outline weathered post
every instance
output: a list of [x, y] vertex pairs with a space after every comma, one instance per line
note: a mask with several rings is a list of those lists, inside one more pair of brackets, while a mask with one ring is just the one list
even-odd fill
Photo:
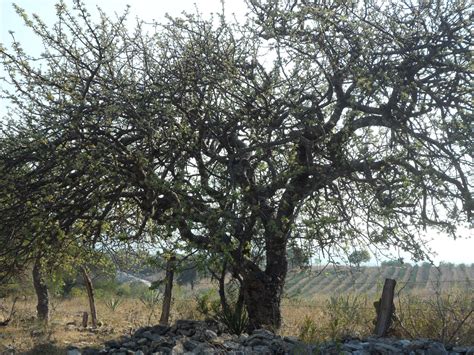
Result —
[[94, 292], [92, 282], [88, 274], [88, 272], [85, 266], [81, 266], [81, 270], [83, 275], [84, 281], [86, 288], [88, 296], [89, 304], [90, 308], [91, 318], [92, 327], [95, 328], [97, 327], [97, 315], [95, 305]]
[[386, 278], [384, 285], [382, 295], [377, 308], [377, 318], [375, 328], [375, 335], [380, 337], [385, 336], [392, 323], [392, 318], [394, 314], [394, 305], [393, 301], [394, 297], [394, 292], [396, 284], [396, 280]]
[[88, 312], [83, 312], [82, 319], [82, 326], [83, 328], [87, 328], [88, 324]]
[[176, 256], [171, 254], [167, 256], [166, 272], [165, 285], [165, 289], [161, 315], [159, 323], [163, 325], [168, 325], [169, 323], [170, 310], [171, 306], [172, 295], [172, 291], [174, 275], [175, 264]]

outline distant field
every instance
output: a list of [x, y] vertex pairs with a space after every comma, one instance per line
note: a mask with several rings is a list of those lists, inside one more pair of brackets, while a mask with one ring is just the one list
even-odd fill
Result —
[[[428, 295], [438, 291], [447, 291], [454, 289], [461, 291], [471, 291], [474, 295], [474, 264], [468, 265], [444, 264], [438, 267], [429, 264], [415, 265], [407, 264], [402, 266], [384, 265], [378, 267], [372, 266], [363, 266], [359, 268], [343, 266], [317, 266], [307, 270], [293, 269], [288, 272], [285, 287], [285, 298], [301, 298], [310, 299], [335, 295], [350, 294], [368, 295], [372, 298], [381, 293], [385, 278], [391, 278], [397, 281], [396, 292], [400, 291], [404, 293]], [[193, 290], [189, 285], [181, 286], [180, 291], [184, 297], [193, 298], [205, 290], [217, 288], [217, 282], [206, 278], [195, 282]], [[157, 279], [156, 275], [147, 279]]]
[[456, 265], [448, 264], [437, 267], [427, 264], [421, 265], [409, 265], [399, 266], [385, 265], [378, 267], [362, 267], [358, 269], [345, 267], [314, 267], [310, 270], [293, 269], [288, 273], [285, 291], [287, 296], [311, 297], [321, 295], [348, 293], [354, 293], [371, 294], [380, 292], [385, 278], [391, 278], [397, 280], [397, 288], [406, 291], [434, 292], [436, 289], [445, 291], [451, 288], [470, 290], [474, 291], [474, 264], [468, 265]]

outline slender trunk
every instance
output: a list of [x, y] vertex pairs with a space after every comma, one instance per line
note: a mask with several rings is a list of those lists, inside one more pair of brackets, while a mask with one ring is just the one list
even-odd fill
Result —
[[162, 310], [160, 318], [160, 324], [167, 325], [169, 324], [169, 319], [171, 306], [172, 294], [173, 278], [174, 280], [175, 256], [170, 256], [167, 262], [166, 269], [166, 277], [165, 282], [166, 280], [165, 289]]
[[87, 269], [83, 266], [82, 265], [81, 269], [85, 285], [87, 291], [90, 309], [92, 327], [96, 328], [97, 326], [97, 317], [95, 305], [94, 292], [92, 282], [88, 274]]
[[33, 281], [35, 290], [37, 297], [37, 316], [39, 320], [44, 322], [48, 322], [49, 318], [49, 294], [47, 286], [43, 277], [41, 262], [41, 257], [38, 256], [35, 261], [33, 268]]
[[227, 264], [228, 263], [224, 262], [221, 272], [221, 273], [218, 278], [219, 287], [218, 288], [218, 294], [219, 292], [221, 306], [224, 313], [228, 313], [229, 311], [229, 307], [226, 296], [225, 289], [225, 277], [227, 269]]

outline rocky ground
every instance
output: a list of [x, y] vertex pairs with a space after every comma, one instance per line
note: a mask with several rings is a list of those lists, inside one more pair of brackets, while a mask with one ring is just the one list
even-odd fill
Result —
[[160, 325], [140, 328], [132, 336], [123, 337], [119, 340], [106, 342], [104, 349], [80, 349], [72, 347], [69, 348], [67, 355], [87, 355], [110, 354], [118, 355], [173, 354], [233, 354], [237, 355], [252, 354], [356, 354], [360, 355], [379, 354], [441, 355], [445, 354], [454, 355], [469, 354], [474, 355], [474, 347], [454, 347], [425, 339], [411, 340], [405, 340], [385, 338], [349, 339], [342, 342], [330, 342], [322, 344], [306, 344], [293, 337], [282, 337], [263, 329], [256, 330], [250, 334], [243, 334], [238, 336], [225, 333], [223, 327], [214, 322], [180, 320], [172, 327]]

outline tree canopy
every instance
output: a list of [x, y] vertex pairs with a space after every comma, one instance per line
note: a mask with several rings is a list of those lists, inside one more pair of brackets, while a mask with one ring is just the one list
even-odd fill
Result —
[[240, 278], [251, 326], [280, 326], [280, 299], [287, 270], [286, 247], [290, 240], [301, 238], [324, 250], [355, 244], [394, 245], [411, 252], [416, 259], [425, 257], [416, 237], [422, 228], [435, 227], [454, 235], [456, 226], [472, 219], [472, 86], [472, 23], [468, 1], [395, 1], [378, 4], [368, 1], [249, 0], [248, 23], [238, 24], [222, 15], [206, 18], [193, 14], [154, 24], [139, 23], [133, 31], [127, 29], [127, 12], [114, 19], [102, 13], [96, 23], [79, 0], [71, 10], [63, 2], [56, 6], [58, 21], [52, 28], [18, 8], [19, 14], [45, 45], [40, 58], [29, 56], [18, 42], [0, 49], [0, 60], [8, 75], [2, 97], [11, 103], [9, 124], [2, 124], [0, 147], [0, 258], [24, 251], [30, 242], [47, 238], [41, 224], [26, 234], [16, 227], [30, 226], [32, 215], [23, 211], [29, 205], [66, 237], [87, 226], [86, 236], [93, 240], [98, 237], [139, 239], [165, 228], [161, 238], [178, 235], [188, 246], [222, 255]]

